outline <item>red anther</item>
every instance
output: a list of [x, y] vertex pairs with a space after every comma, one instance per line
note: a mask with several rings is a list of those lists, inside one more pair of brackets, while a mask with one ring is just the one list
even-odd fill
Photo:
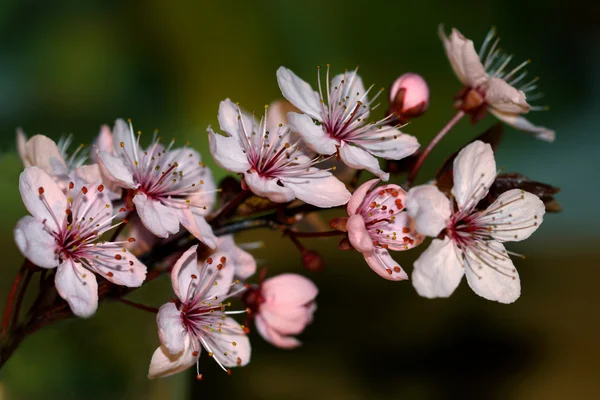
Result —
[[129, 261], [129, 265], [132, 266], [134, 265], [134, 262], [133, 261]]
[[73, 189], [74, 188], [74, 184], [75, 183], [71, 182], [69, 184], [69, 189]]
[[411, 239], [409, 237], [405, 236], [404, 235], [403, 240], [406, 244], [407, 243], [411, 241]]
[[251, 289], [251, 285], [247, 283], [246, 282], [243, 286], [247, 289]]
[[242, 361], [240, 357], [238, 357], [236, 361], [236, 363], [239, 367], [242, 363]]
[[199, 353], [198, 351], [193, 351], [192, 355], [194, 356], [192, 357], [197, 357]]
[[111, 272], [107, 272], [107, 276], [109, 277], [113, 277], [114, 274]]
[[87, 187], [83, 186], [81, 189], [81, 190], [83, 194], [87, 194], [88, 190]]
[[191, 276], [192, 279], [197, 279], [198, 278], [197, 275], [193, 274]]
[[248, 314], [248, 315], [252, 314], [252, 310], [248, 307], [247, 306], [246, 311]]
[[213, 259], [210, 257], [206, 259], [206, 263], [211, 264], [213, 263]]
[[404, 227], [402, 230], [403, 233], [409, 233], [410, 231], [411, 230], [407, 227]]
[[387, 210], [387, 206], [383, 205], [381, 208], [382, 212], [383, 211]]
[[394, 191], [392, 194], [393, 197], [396, 197], [400, 194], [399, 193], [398, 191]]
[[40, 187], [38, 188], [38, 192], [41, 196], [44, 192], [44, 188], [43, 187]]
[[384, 190], [380, 190], [378, 193], [379, 196], [380, 194], [380, 196], [385, 194], [385, 191]]
[[220, 261], [221, 263], [225, 263], [226, 261], [226, 257], [222, 256], [220, 259]]
[[393, 189], [389, 188], [387, 188], [386, 191], [388, 193], [392, 193], [393, 191]]
[[393, 272], [391, 269], [387, 268], [386, 267], [386, 272], [391, 275]]
[[394, 269], [394, 271], [398, 273], [401, 272], [401, 268], [398, 266], [396, 266], [392, 269]]
[[232, 372], [231, 373], [231, 369], [227, 368], [227, 372], [228, 376], [231, 376]]
[[136, 240], [136, 239], [132, 237], [128, 239], [128, 242], [135, 242]]
[[249, 327], [245, 326], [244, 325], [243, 330], [245, 334], [250, 334], [250, 330]]
[[126, 224], [129, 222], [127, 219], [123, 219], [122, 221], [125, 225]]
[[369, 207], [371, 208], [375, 208], [377, 205], [378, 204], [374, 201], [370, 203]]
[[119, 254], [116, 254], [115, 257], [116, 260], [121, 260], [122, 258], [123, 257]]
[[98, 191], [101, 192], [104, 190], [104, 185], [100, 184], [97, 188]]
[[218, 271], [222, 270], [223, 266], [223, 264], [218, 264], [217, 266], [217, 270], [220, 270]]
[[119, 209], [119, 212], [126, 212], [127, 211], [125, 207], [123, 207]]
[[396, 198], [395, 203], [399, 210], [403, 209], [403, 204], [401, 200]]
[[382, 244], [381, 247], [385, 249], [388, 249], [389, 247], [389, 245], [387, 244]]
[[65, 211], [67, 215], [69, 215], [73, 212], [72, 211], [71, 209], [66, 209], [66, 211]]
[[202, 381], [203, 377], [203, 375], [201, 374], [197, 374], [196, 378], [198, 381]]

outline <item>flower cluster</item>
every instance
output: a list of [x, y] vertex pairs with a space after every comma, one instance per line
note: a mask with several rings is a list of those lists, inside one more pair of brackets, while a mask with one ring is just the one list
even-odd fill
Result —
[[[258, 117], [228, 99], [221, 102], [217, 112], [220, 134], [208, 127], [209, 152], [217, 165], [239, 176], [226, 178], [218, 185], [198, 152], [186, 144], [182, 146], [134, 131], [132, 123], [118, 118], [113, 129], [104, 125], [90, 149], [82, 145], [69, 155], [70, 136], [55, 142], [42, 134], [28, 138], [18, 129], [17, 145], [24, 167], [18, 187], [28, 213], [18, 222], [13, 234], [18, 248], [27, 259], [14, 282], [2, 328], [10, 334], [27, 334], [64, 316], [92, 317], [102, 299], [112, 297], [134, 307], [155, 313], [160, 345], [151, 357], [148, 378], [164, 377], [195, 366], [197, 379], [202, 379], [200, 357], [210, 357], [229, 375], [232, 368], [247, 365], [252, 357], [249, 335], [254, 328], [268, 343], [287, 350], [301, 345], [298, 337], [313, 320], [318, 288], [309, 278], [290, 272], [268, 277], [264, 268], [257, 276], [257, 263], [252, 252], [264, 243], [235, 243], [234, 232], [260, 228], [275, 229], [300, 250], [302, 263], [311, 272], [321, 271], [327, 259], [304, 245], [305, 238], [339, 237], [339, 250], [356, 250], [375, 274], [389, 281], [411, 280], [416, 292], [426, 298], [449, 297], [465, 275], [470, 288], [482, 298], [503, 303], [513, 303], [521, 294], [520, 278], [504, 242], [525, 240], [538, 229], [558, 189], [542, 184], [534, 185], [522, 176], [500, 174], [493, 155], [499, 138], [490, 139], [490, 131], [467, 143], [442, 166], [439, 173], [425, 184], [412, 185], [424, 161], [439, 142], [465, 114], [478, 123], [488, 111], [504, 122], [550, 142], [555, 132], [531, 124], [522, 115], [537, 108], [528, 103], [527, 94], [536, 88], [536, 80], [523, 84], [525, 62], [508, 71], [512, 57], [501, 52], [492, 30], [477, 54], [472, 42], [453, 29], [449, 37], [439, 30], [451, 67], [464, 86], [453, 100], [458, 113], [423, 150], [415, 137], [401, 131], [407, 122], [423, 115], [429, 106], [429, 86], [419, 74], [404, 73], [391, 86], [387, 111], [381, 118], [372, 117], [381, 92], [365, 86], [356, 69], [330, 77], [331, 66], [327, 65], [324, 84], [318, 67], [317, 90], [284, 66], [275, 71], [282, 97]], [[162, 276], [170, 276], [174, 297], [157, 309], [124, 298], [130, 291]], [[40, 294], [26, 317], [19, 323], [19, 308], [32, 274], [40, 273], [42, 284], [51, 278], [55, 284], [40, 285]], [[429, 246], [416, 259], [412, 268], [395, 260], [391, 252], [409, 251], [430, 240]], [[326, 224], [315, 212], [322, 209], [344, 210]], [[375, 176], [360, 183], [364, 170]], [[535, 193], [526, 191], [531, 186], [542, 188]]]

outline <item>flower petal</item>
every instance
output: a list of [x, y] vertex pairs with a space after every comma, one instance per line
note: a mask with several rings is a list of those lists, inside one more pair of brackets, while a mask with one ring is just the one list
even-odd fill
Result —
[[373, 240], [370, 236], [365, 224], [364, 218], [358, 214], [350, 216], [347, 222], [346, 227], [348, 234], [348, 238], [353, 247], [357, 250], [361, 252], [370, 252], [373, 248]]
[[193, 292], [188, 288], [192, 283], [200, 277], [200, 270], [198, 269], [197, 250], [197, 245], [194, 245], [187, 250], [175, 263], [171, 271], [171, 281], [173, 289], [178, 298], [183, 302], [187, 300], [187, 295]]
[[291, 349], [299, 347], [302, 343], [297, 339], [291, 336], [285, 336], [280, 334], [269, 326], [259, 314], [255, 320], [255, 325], [257, 330], [264, 340], [270, 343], [279, 348], [286, 349]]
[[123, 119], [116, 119], [112, 134], [113, 153], [118, 156], [128, 160], [132, 163], [139, 160], [138, 155], [141, 150], [139, 148], [136, 141], [131, 124], [126, 123]]
[[255, 274], [257, 266], [256, 261], [252, 255], [236, 245], [234, 240], [233, 235], [225, 235], [227, 236], [222, 236], [217, 239], [217, 249], [225, 255], [227, 259], [227, 264], [233, 267], [236, 276], [243, 280], [244, 280]]
[[314, 300], [318, 293], [318, 289], [312, 281], [300, 275], [291, 273], [285, 273], [266, 279], [261, 286], [261, 292], [265, 300], [265, 303], [270, 305], [277, 304], [281, 306], [292, 306], [294, 307], [306, 304]]
[[96, 277], [93, 273], [87, 270], [80, 264], [68, 259], [62, 262], [57, 269], [55, 279], [55, 284], [58, 294], [69, 303], [71, 309], [74, 314], [79, 317], [86, 318], [91, 316], [96, 312], [98, 304], [98, 289]]
[[133, 173], [128, 164], [126, 164], [123, 158], [119, 157], [107, 152], [97, 150], [97, 152], [99, 163], [103, 172], [110, 180], [125, 188], [135, 189], [139, 186], [135, 181]]
[[391, 160], [400, 160], [411, 155], [417, 151], [420, 146], [417, 139], [413, 136], [403, 133], [399, 130], [393, 127], [383, 127], [380, 129], [375, 129], [373, 136], [367, 140], [360, 140], [355, 143], [373, 155], [379, 157]]
[[319, 154], [328, 155], [334, 154], [337, 150], [339, 142], [331, 137], [324, 131], [322, 127], [315, 124], [310, 116], [306, 114], [300, 114], [293, 112], [289, 112], [287, 116], [289, 125], [292, 131], [299, 133], [308, 147], [312, 150]]
[[267, 198], [273, 202], [280, 203], [288, 202], [295, 199], [295, 193], [290, 188], [279, 185], [277, 178], [266, 178], [261, 176], [256, 173], [246, 173], [244, 176], [244, 182], [253, 193], [258, 196]]
[[26, 143], [25, 148], [25, 157], [27, 161], [23, 163], [33, 166], [37, 166], [49, 174], [54, 174], [57, 170], [63, 173], [66, 169], [66, 165], [55, 142], [51, 139], [43, 135], [33, 135]]
[[319, 94], [313, 90], [311, 86], [300, 78], [290, 70], [284, 67], [280, 67], [276, 74], [279, 87], [284, 97], [300, 110], [314, 119], [322, 122], [321, 111], [321, 107]]
[[453, 29], [449, 38], [445, 35], [443, 26], [440, 24], [439, 34], [441, 38], [451, 65], [455, 73], [461, 82], [466, 85], [472, 87], [476, 87], [485, 82], [487, 78], [487, 74], [483, 65], [474, 47], [473, 41], [466, 38], [457, 30]]
[[[19, 189], [23, 202], [25, 206], [32, 216], [43, 222], [52, 231], [57, 232], [62, 225], [67, 206], [67, 199], [60, 188], [48, 174], [38, 167], [28, 167], [20, 174], [19, 183]], [[43, 194], [40, 194], [40, 188], [43, 188]]]
[[291, 189], [294, 193], [295, 197], [309, 204], [322, 208], [334, 207], [346, 204], [352, 196], [343, 183], [330, 173], [326, 171], [321, 171], [316, 168], [310, 168], [305, 175], [289, 177], [282, 177], [281, 180], [285, 186]]
[[[93, 149], [97, 149], [98, 151], [102, 151], [112, 153], [113, 149], [113, 139], [110, 127], [107, 125], [102, 125], [100, 129], [99, 133], [93, 143]], [[99, 163], [98, 157], [96, 151], [90, 151], [90, 157], [93, 163]]]
[[387, 181], [389, 178], [389, 174], [381, 170], [377, 159], [366, 151], [356, 146], [350, 145], [346, 143], [343, 143], [339, 150], [340, 156], [344, 163], [352, 168], [359, 169], [365, 169], [377, 176], [383, 181]]
[[516, 129], [529, 133], [533, 134], [537, 138], [549, 142], [553, 142], [555, 139], [555, 132], [547, 128], [543, 127], [535, 126], [525, 118], [519, 115], [515, 114], [509, 114], [503, 113], [497, 110], [491, 109], [490, 108], [490, 112], [496, 116], [500, 120]]
[[484, 298], [489, 300], [507, 304], [512, 303], [517, 300], [520, 295], [521, 289], [519, 276], [513, 264], [502, 243], [494, 241], [489, 241], [486, 248], [482, 249], [470, 247], [465, 251], [465, 270], [467, 281], [469, 285], [475, 293]]
[[487, 225], [492, 229], [489, 232], [492, 237], [501, 242], [512, 241], [521, 241], [527, 239], [540, 225], [543, 221], [545, 210], [544, 204], [537, 196], [519, 189], [513, 189], [501, 194], [477, 219], [477, 223]]
[[[227, 255], [218, 251], [210, 255], [213, 261], [212, 264], [205, 263], [205, 261], [198, 261], [198, 267], [201, 272], [201, 280], [198, 284], [199, 288], [197, 289], [200, 291], [206, 290], [205, 298], [214, 299], [215, 302], [223, 301], [227, 298], [232, 286], [234, 279], [235, 269], [233, 265], [227, 261]], [[222, 257], [225, 257], [225, 262], [222, 262]], [[222, 267], [219, 269], [219, 264]]]
[[146, 194], [140, 192], [134, 196], [133, 201], [136, 207], [136, 210], [141, 220], [145, 227], [157, 236], [164, 238], [179, 231], [179, 220], [175, 209], [163, 205], [160, 201], [146, 197]]
[[525, 97], [525, 93], [513, 87], [502, 79], [496, 78], [491, 78], [488, 83], [485, 95], [485, 99], [489, 106], [501, 112], [506, 113], [520, 114], [529, 112], [531, 108], [527, 102]]
[[187, 369], [197, 363], [197, 357], [193, 356], [193, 351], [188, 338], [186, 338], [184, 348], [181, 352], [174, 355], [170, 354], [168, 350], [164, 346], [160, 346], [154, 353], [151, 360], [149, 368], [148, 377], [150, 379], [169, 376]]
[[427, 236], [436, 237], [448, 224], [451, 213], [451, 205], [449, 200], [435, 185], [422, 185], [410, 189], [406, 198], [406, 208], [410, 217], [414, 219], [416, 231]]
[[228, 367], [244, 366], [249, 363], [251, 354], [251, 346], [248, 338], [239, 324], [232, 317], [228, 317], [222, 321], [220, 333], [213, 335], [207, 335], [205, 339], [211, 349], [207, 351], [212, 351], [214, 356], [223, 366]]
[[27, 137], [22, 128], [17, 128], [16, 135], [17, 151], [25, 167], [31, 166], [31, 162], [29, 160], [27, 156], [27, 152], [26, 148], [27, 142]]
[[181, 208], [176, 211], [180, 223], [194, 236], [203, 243], [210, 247], [211, 249], [215, 249], [217, 244], [217, 238], [214, 234], [211, 227], [207, 222], [203, 216], [198, 213], [194, 208], [194, 210], [187, 208]]
[[57, 244], [54, 238], [45, 228], [43, 223], [39, 220], [30, 216], [25, 216], [20, 219], [14, 231], [15, 240], [18, 248], [27, 259], [37, 266], [44, 268], [54, 268], [59, 265], [59, 261], [57, 253]]
[[227, 137], [215, 133], [209, 125], [208, 130], [210, 150], [213, 157], [216, 163], [223, 168], [232, 172], [242, 173], [247, 171], [250, 167], [247, 156], [244, 152], [238, 139], [234, 137]]
[[395, 281], [405, 280], [409, 279], [406, 273], [390, 255], [387, 250], [379, 247], [373, 247], [372, 251], [363, 253], [365, 260], [371, 269], [384, 279]]
[[380, 180], [376, 178], [377, 179], [372, 179], [364, 183], [355, 190], [351, 198], [348, 203], [347, 207], [347, 211], [350, 217], [351, 216], [359, 212], [360, 207], [368, 193], [372, 191], [375, 186]]
[[497, 173], [493, 151], [490, 145], [477, 140], [468, 145], [460, 151], [453, 164], [453, 169], [454, 185], [451, 191], [457, 202], [459, 210], [464, 211], [471, 211], [488, 192], [490, 187], [494, 181]]
[[89, 268], [114, 284], [130, 287], [140, 287], [145, 279], [147, 270], [146, 266], [137, 259], [134, 255], [123, 248], [117, 247], [113, 244], [109, 242], [104, 244], [99, 243], [88, 252], [93, 256], [87, 260], [89, 264]]
[[171, 355], [175, 355], [183, 351], [187, 334], [181, 318], [181, 313], [172, 301], [161, 306], [157, 314], [157, 322], [159, 338], [162, 344], [168, 351]]
[[428, 248], [420, 256], [415, 262], [412, 277], [413, 285], [419, 295], [428, 298], [449, 297], [455, 290], [458, 286], [465, 272], [459, 252], [454, 243], [447, 237], [442, 240], [438, 239], [434, 239]]
[[239, 143], [243, 143], [246, 139], [244, 129], [248, 132], [254, 131], [255, 127], [257, 126], [257, 122], [253, 116], [241, 110], [238, 106], [229, 99], [226, 99], [219, 104], [218, 118], [220, 129], [238, 140]]

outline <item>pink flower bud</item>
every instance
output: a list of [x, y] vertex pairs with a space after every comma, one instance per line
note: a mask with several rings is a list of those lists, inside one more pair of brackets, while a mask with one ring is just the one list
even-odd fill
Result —
[[309, 250], [304, 250], [302, 253], [302, 260], [304, 267], [311, 271], [316, 272], [321, 271], [325, 268], [323, 260], [321, 256], [317, 252]]
[[398, 115], [399, 119], [403, 122], [421, 115], [427, 110], [429, 102], [429, 89], [427, 83], [420, 75], [412, 73], [406, 73], [399, 77], [392, 85], [390, 91], [390, 110]]
[[302, 344], [293, 335], [300, 334], [311, 321], [316, 307], [314, 300], [318, 293], [318, 289], [313, 282], [306, 278], [296, 274], [286, 273], [265, 280], [260, 289], [260, 296], [262, 300], [255, 318], [256, 327], [260, 335], [267, 341], [280, 348], [293, 348]]

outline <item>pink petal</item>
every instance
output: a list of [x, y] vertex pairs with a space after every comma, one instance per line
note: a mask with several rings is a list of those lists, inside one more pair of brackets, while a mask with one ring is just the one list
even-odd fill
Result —
[[[362, 148], [374, 156], [391, 160], [400, 160], [411, 155], [417, 151], [420, 146], [418, 140], [413, 136], [403, 133], [395, 127], [383, 127], [380, 129], [375, 128], [373, 136], [370, 140], [361, 140], [356, 143]], [[384, 140], [379, 139], [384, 138]]]
[[355, 249], [361, 252], [370, 252], [373, 248], [373, 240], [370, 236], [369, 232], [367, 231], [364, 219], [362, 215], [356, 214], [350, 217], [347, 222], [346, 226], [350, 242]]
[[298, 274], [285, 273], [266, 279], [263, 283], [261, 287], [262, 294], [268, 304], [286, 305], [294, 307], [306, 304], [314, 300], [319, 291], [312, 281]]
[[389, 174], [381, 170], [377, 159], [368, 152], [358, 147], [344, 143], [339, 150], [340, 157], [345, 164], [352, 168], [359, 169], [365, 169], [377, 176], [383, 181], [387, 181], [389, 178]]
[[[44, 222], [49, 229], [55, 232], [59, 230], [57, 223], [62, 225], [64, 219], [67, 206], [67, 199], [60, 188], [48, 174], [38, 167], [27, 167], [21, 174], [19, 180], [19, 190], [24, 204], [28, 211], [37, 219]], [[40, 188], [43, 188], [43, 194], [40, 194]], [[49, 205], [50, 209], [45, 205]]]
[[210, 150], [215, 161], [218, 165], [227, 170], [232, 172], [243, 173], [250, 169], [250, 165], [248, 161], [247, 156], [244, 152], [238, 139], [230, 136], [228, 137], [217, 134], [209, 126], [207, 130], [208, 131]]
[[130, 287], [140, 287], [145, 280], [147, 269], [133, 254], [121, 248], [116, 248], [111, 244], [107, 242], [106, 245], [99, 244], [89, 251], [95, 256], [88, 260], [91, 269], [109, 281], [115, 284]]
[[487, 75], [471, 40], [467, 39], [457, 30], [453, 29], [449, 39], [445, 34], [443, 30], [443, 26], [440, 26], [439, 33], [444, 45], [448, 57], [455, 73], [461, 82], [470, 87], [477, 87], [486, 81]]
[[284, 67], [280, 67], [276, 74], [279, 87], [284, 97], [300, 110], [314, 119], [321, 121], [321, 107], [319, 94], [313, 90], [311, 86], [300, 78], [290, 70]]
[[138, 146], [131, 124], [126, 123], [123, 119], [116, 119], [112, 134], [113, 153], [120, 156], [124, 159], [128, 159], [132, 163], [139, 160], [139, 154], [141, 151]]
[[182, 208], [177, 210], [177, 215], [180, 223], [194, 236], [203, 243], [210, 247], [211, 249], [215, 249], [217, 244], [217, 238], [214, 234], [211, 227], [207, 222], [203, 216], [196, 212], [196, 210]]
[[267, 198], [273, 202], [280, 203], [288, 202], [296, 198], [293, 191], [289, 188], [279, 185], [276, 178], [265, 178], [255, 173], [246, 173], [244, 176], [244, 181], [248, 187], [255, 195]]
[[520, 114], [529, 112], [531, 108], [529, 104], [527, 103], [524, 92], [518, 90], [510, 85], [502, 79], [496, 78], [491, 78], [487, 85], [487, 90], [485, 94], [485, 100], [489, 105], [492, 108], [504, 113]]
[[54, 268], [59, 265], [59, 261], [57, 253], [57, 244], [53, 236], [47, 232], [41, 221], [30, 216], [25, 216], [20, 219], [14, 231], [15, 239], [17, 246], [24, 256], [34, 264], [43, 268]]
[[170, 354], [168, 350], [164, 346], [160, 346], [154, 353], [151, 360], [149, 368], [148, 377], [150, 379], [169, 376], [187, 369], [197, 363], [197, 357], [193, 356], [193, 351], [188, 338], [186, 339], [183, 351], [174, 355]]
[[263, 338], [263, 339], [277, 347], [285, 349], [292, 349], [300, 346], [301, 342], [295, 338], [290, 336], [283, 336], [278, 333], [273, 329], [269, 327], [263, 319], [258, 315], [255, 320], [255, 325], [259, 333]]
[[479, 141], [475, 141], [460, 151], [454, 162], [453, 167], [454, 187], [453, 185], [452, 192], [457, 202], [459, 210], [468, 211], [472, 210], [487, 193], [495, 179], [497, 172], [493, 151], [490, 145]]
[[181, 313], [173, 302], [169, 302], [160, 307], [157, 317], [158, 332], [161, 343], [168, 351], [171, 355], [175, 355], [183, 351], [187, 334], [181, 318]]
[[97, 150], [99, 164], [104, 174], [112, 181], [125, 188], [135, 189], [139, 186], [136, 182], [132, 171], [122, 158], [114, 155], [110, 153]]
[[287, 115], [289, 125], [292, 130], [299, 133], [302, 137], [304, 142], [312, 150], [319, 154], [329, 155], [333, 154], [337, 151], [338, 141], [332, 138], [324, 131], [322, 127], [315, 124], [310, 116], [306, 114], [300, 114], [293, 112], [289, 112]]
[[410, 189], [406, 198], [406, 208], [409, 215], [414, 219], [416, 231], [427, 236], [436, 237], [442, 229], [446, 228], [451, 214], [451, 205], [449, 199], [433, 185], [422, 185]]
[[344, 184], [330, 173], [326, 171], [321, 171], [315, 168], [310, 168], [305, 175], [290, 177], [282, 177], [281, 179], [284, 185], [292, 190], [297, 198], [309, 204], [322, 208], [334, 207], [346, 204], [349, 200], [351, 195]]
[[25, 167], [31, 166], [31, 162], [29, 160], [27, 156], [26, 146], [27, 142], [27, 136], [21, 128], [17, 128], [16, 133], [17, 150], [20, 157]]
[[27, 161], [23, 164], [39, 167], [49, 174], [54, 174], [58, 170], [63, 173], [66, 169], [66, 165], [55, 142], [46, 136], [37, 134], [33, 136], [26, 142], [25, 149], [25, 158]]
[[555, 132], [547, 128], [543, 127], [535, 126], [525, 118], [519, 115], [513, 114], [509, 114], [503, 113], [497, 110], [491, 109], [490, 108], [490, 112], [496, 116], [500, 120], [516, 129], [529, 133], [533, 134], [537, 138], [549, 142], [553, 142], [555, 139]]
[[[93, 143], [93, 147], [99, 151], [107, 152], [112, 154], [113, 148], [113, 139], [110, 127], [107, 125], [102, 125], [100, 129], [99, 133]], [[99, 163], [98, 157], [96, 151], [90, 151], [90, 157], [93, 163]]]
[[217, 239], [217, 248], [219, 252], [222, 252], [227, 259], [227, 264], [233, 267], [236, 276], [243, 280], [244, 280], [255, 274], [257, 266], [256, 261], [253, 256], [236, 245], [233, 238], [233, 235], [225, 235], [227, 236], [222, 236]]
[[365, 260], [371, 269], [384, 279], [394, 281], [407, 280], [408, 276], [404, 270], [392, 258], [387, 250], [379, 247], [373, 247], [372, 251], [363, 253]]
[[175, 263], [171, 271], [171, 282], [175, 293], [182, 302], [188, 300], [187, 296], [191, 292], [189, 287], [193, 282], [197, 282], [200, 276], [200, 270], [198, 269], [197, 252], [197, 245], [194, 245], [187, 250]]
[[232, 317], [228, 317], [222, 321], [220, 334], [214, 335], [210, 335], [206, 337], [206, 341], [214, 353], [214, 357], [225, 367], [245, 366], [249, 363], [251, 355], [251, 348], [249, 340], [239, 324]]
[[413, 285], [419, 295], [429, 298], [448, 297], [453, 293], [458, 286], [465, 272], [461, 258], [461, 253], [447, 236], [444, 240], [434, 239], [427, 250], [425, 250], [415, 262], [412, 277]]
[[[217, 251], [211, 255], [214, 263], [206, 265], [204, 261], [198, 261], [198, 270], [207, 269], [201, 273], [202, 279], [198, 284], [199, 288], [198, 290], [202, 290], [210, 285], [205, 298], [212, 298], [216, 302], [222, 301], [227, 298], [234, 280], [235, 269], [233, 265], [226, 260], [223, 264], [221, 261], [221, 257], [225, 256], [227, 258], [225, 254]], [[215, 281], [216, 285], [212, 281], [214, 274], [218, 274]], [[221, 264], [222, 268], [218, 270], [217, 266]]]
[[179, 231], [179, 221], [176, 210], [166, 206], [157, 200], [149, 198], [144, 193], [138, 192], [133, 199], [133, 203], [135, 204], [137, 213], [145, 227], [157, 236], [164, 238]]
[[79, 317], [86, 318], [91, 316], [96, 312], [98, 304], [98, 288], [95, 275], [91, 272], [85, 269], [82, 265], [71, 260], [65, 260], [57, 268], [55, 279], [55, 284], [58, 294], [69, 303], [71, 309], [74, 314]]
[[368, 193], [372, 191], [375, 186], [380, 180], [378, 179], [373, 179], [364, 183], [355, 190], [351, 198], [348, 203], [347, 207], [347, 211], [350, 216], [360, 212], [359, 209]]
[[249, 132], [253, 130], [257, 123], [253, 116], [239, 109], [239, 106], [233, 103], [230, 99], [226, 99], [219, 104], [218, 118], [220, 129], [236, 139], [240, 143], [244, 143], [246, 139], [244, 131], [244, 127]]
[[275, 329], [279, 334], [291, 335], [301, 333], [312, 320], [312, 314], [306, 306], [291, 307], [282, 306], [275, 304], [269, 304], [263, 303], [260, 308], [259, 313], [270, 328]]

